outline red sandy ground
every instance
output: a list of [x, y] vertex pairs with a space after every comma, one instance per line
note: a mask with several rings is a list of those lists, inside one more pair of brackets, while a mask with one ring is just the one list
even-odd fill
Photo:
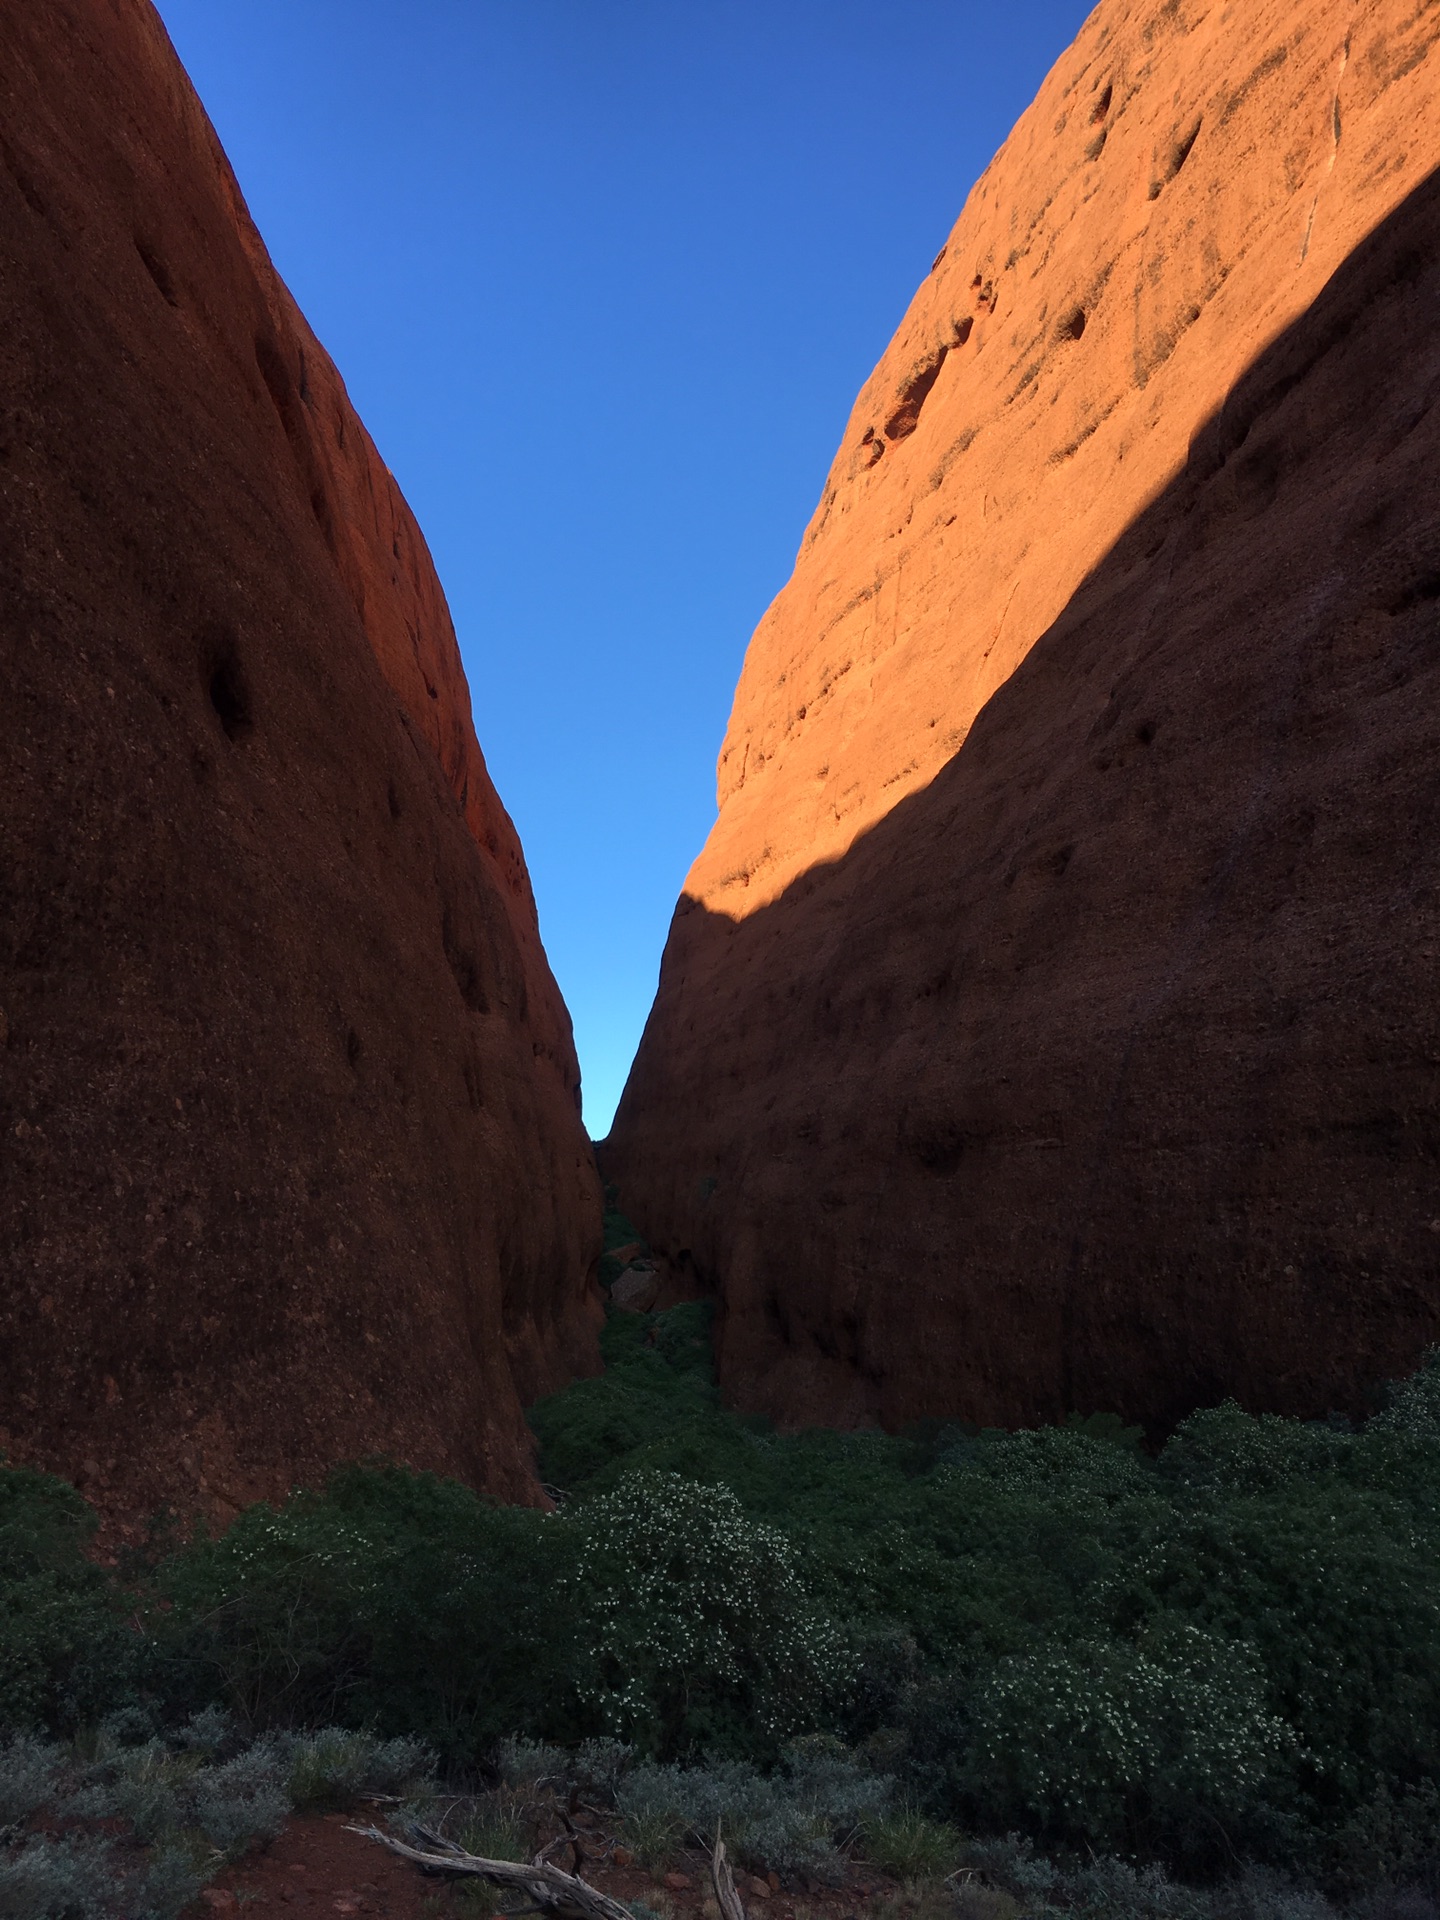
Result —
[[[427, 1876], [418, 1868], [349, 1830], [357, 1815], [294, 1817], [273, 1845], [226, 1870], [191, 1909], [197, 1919], [222, 1913], [312, 1911], [318, 1914], [394, 1916], [394, 1920], [445, 1920], [464, 1911], [455, 1883]], [[682, 1855], [674, 1864], [676, 1872], [658, 1879], [638, 1868], [618, 1869], [588, 1862], [583, 1871], [587, 1881], [622, 1901], [642, 1900], [673, 1913], [676, 1920], [698, 1920], [711, 1897], [707, 1861]], [[794, 1897], [776, 1888], [764, 1897], [747, 1875], [741, 1889], [753, 1920], [797, 1920], [797, 1906], [802, 1920], [852, 1920], [857, 1906], [879, 1889], [871, 1881]], [[688, 1888], [673, 1885], [677, 1872], [690, 1882]]]

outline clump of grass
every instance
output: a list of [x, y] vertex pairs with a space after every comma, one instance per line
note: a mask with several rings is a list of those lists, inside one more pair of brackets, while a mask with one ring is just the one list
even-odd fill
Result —
[[506, 1861], [523, 1861], [530, 1857], [533, 1850], [528, 1844], [529, 1835], [519, 1807], [503, 1793], [485, 1796], [473, 1803], [469, 1810], [446, 1828], [447, 1836], [453, 1838], [470, 1853], [484, 1858]]
[[961, 1835], [950, 1825], [932, 1820], [911, 1806], [867, 1818], [861, 1825], [861, 1841], [868, 1860], [879, 1869], [902, 1882], [922, 1882], [940, 1879], [954, 1870], [962, 1856], [964, 1843]]
[[651, 1872], [658, 1871], [674, 1853], [684, 1834], [684, 1822], [673, 1809], [661, 1806], [637, 1805], [622, 1815], [620, 1827], [623, 1840], [641, 1866]]
[[921, 1881], [911, 1881], [881, 1898], [877, 1905], [877, 1920], [956, 1920], [956, 1903], [950, 1887], [942, 1880], [930, 1879]]
[[954, 1920], [1018, 1920], [1022, 1910], [1020, 1902], [1011, 1894], [1002, 1889], [989, 1886], [974, 1878], [966, 1878], [953, 1887]]
[[401, 1738], [383, 1741], [370, 1734], [330, 1728], [309, 1735], [291, 1736], [285, 1741], [289, 1759], [288, 1790], [294, 1806], [300, 1810], [344, 1810], [364, 1793], [388, 1794], [406, 1791], [430, 1776], [432, 1758], [423, 1741]]

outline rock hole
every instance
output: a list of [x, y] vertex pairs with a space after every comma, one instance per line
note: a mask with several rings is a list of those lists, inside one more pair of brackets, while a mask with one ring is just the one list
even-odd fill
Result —
[[1063, 316], [1057, 328], [1057, 337], [1062, 339], [1079, 340], [1084, 334], [1087, 323], [1087, 316], [1083, 307], [1076, 305]]
[[1135, 728], [1135, 739], [1139, 744], [1147, 746], [1153, 742], [1156, 734], [1156, 724], [1152, 721], [1147, 720], [1142, 722]]
[[1107, 83], [1098, 98], [1090, 116], [1091, 124], [1098, 124], [1104, 121], [1110, 109], [1113, 99], [1113, 83]]
[[974, 321], [973, 315], [967, 315], [953, 323], [953, 345], [957, 347], [962, 346], [967, 343], [973, 331]]
[[397, 820], [401, 817], [402, 809], [397, 789], [393, 780], [388, 783], [387, 790], [387, 801], [391, 820]]
[[1187, 132], [1175, 141], [1169, 157], [1165, 179], [1167, 183], [1175, 177], [1187, 161], [1196, 142], [1203, 122], [1198, 118]]
[[948, 345], [941, 347], [911, 372], [901, 389], [898, 403], [884, 426], [884, 435], [892, 442], [909, 437], [915, 430], [924, 404], [934, 386], [949, 351]]
[[1440, 600], [1440, 571], [1432, 571], [1425, 574], [1389, 603], [1388, 611], [1393, 618], [1417, 606]]
[[942, 1124], [919, 1129], [912, 1135], [911, 1148], [915, 1159], [924, 1170], [938, 1178], [950, 1178], [957, 1172], [964, 1158], [965, 1144], [963, 1135], [958, 1129]]
[[483, 985], [481, 970], [473, 949], [459, 937], [447, 909], [442, 924], [442, 939], [446, 958], [463, 1002], [471, 1011], [482, 1014], [489, 1013], [489, 1003]]
[[233, 742], [244, 740], [254, 730], [253, 706], [248, 685], [232, 639], [222, 637], [207, 649], [206, 678], [208, 698], [227, 738]]
[[1234, 474], [1234, 494], [1238, 504], [1244, 509], [1255, 511], [1268, 506], [1278, 491], [1284, 468], [1284, 453], [1279, 441], [1270, 440], [1237, 463]]
[[147, 273], [164, 300], [173, 308], [178, 308], [180, 303], [171, 277], [164, 263], [143, 238], [137, 235], [134, 242], [137, 253]]
[[1202, 123], [1198, 118], [1188, 132], [1180, 136], [1173, 142], [1167, 158], [1149, 184], [1148, 197], [1151, 201], [1156, 200], [1185, 164], [1198, 138]]
[[357, 1031], [351, 1027], [347, 1035], [346, 1046], [346, 1054], [348, 1065], [352, 1070], [357, 1070], [363, 1053], [363, 1044]]
[[1104, 150], [1108, 136], [1108, 126], [1102, 126], [1099, 131], [1087, 144], [1084, 151], [1084, 156], [1087, 161], [1092, 162], [1098, 159]]
[[256, 362], [277, 413], [288, 434], [292, 434], [292, 414], [294, 402], [294, 389], [290, 374], [278, 349], [272, 341], [262, 335], [256, 338], [255, 347]]
[[466, 1059], [463, 1068], [463, 1075], [469, 1104], [472, 1111], [478, 1113], [484, 1109], [483, 1085], [478, 1065], [473, 1059]]
[[337, 545], [333, 519], [328, 501], [322, 489], [317, 488], [311, 493], [310, 500], [312, 512], [326, 542], [333, 551]]
[[42, 219], [49, 220], [49, 211], [9, 143], [0, 135], [0, 160], [32, 212]]
[[1046, 863], [1051, 873], [1057, 878], [1063, 876], [1067, 869], [1075, 851], [1075, 847], [1072, 843], [1057, 850]]

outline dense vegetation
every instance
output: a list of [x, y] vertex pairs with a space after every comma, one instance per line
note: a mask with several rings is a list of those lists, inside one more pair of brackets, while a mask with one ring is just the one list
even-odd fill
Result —
[[[1432, 1361], [1363, 1426], [1248, 1416], [1231, 1405], [1193, 1415], [1154, 1457], [1113, 1418], [1018, 1434], [939, 1427], [901, 1437], [814, 1431], [786, 1437], [720, 1408], [703, 1306], [611, 1316], [604, 1335], [607, 1370], [533, 1410], [544, 1479], [564, 1496], [555, 1514], [491, 1507], [460, 1486], [382, 1464], [345, 1468], [322, 1490], [246, 1511], [232, 1528], [109, 1575], [86, 1558], [91, 1515], [71, 1488], [34, 1472], [0, 1470], [0, 1730], [73, 1739], [107, 1726], [144, 1745], [220, 1705], [249, 1734], [330, 1724], [426, 1741], [451, 1775], [494, 1780], [501, 1752], [610, 1754], [611, 1785], [637, 1832], [673, 1836], [710, 1818], [716, 1798], [753, 1807], [751, 1857], [818, 1861], [835, 1838], [870, 1821], [874, 1853], [909, 1820], [922, 1853], [937, 1832], [1026, 1836], [1052, 1852], [1154, 1858], [1203, 1879], [1253, 1860], [1347, 1893], [1378, 1883], [1431, 1886], [1440, 1865], [1440, 1363]], [[1012, 1837], [1007, 1871], [1044, 1875]]]

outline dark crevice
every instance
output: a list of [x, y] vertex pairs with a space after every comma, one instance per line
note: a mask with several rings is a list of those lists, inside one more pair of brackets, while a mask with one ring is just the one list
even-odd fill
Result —
[[1175, 139], [1167, 156], [1156, 177], [1151, 180], [1149, 198], [1156, 199], [1167, 185], [1173, 180], [1186, 163], [1197, 141], [1203, 121], [1197, 118], [1189, 130]]
[[135, 238], [136, 251], [151, 280], [167, 304], [173, 308], [178, 308], [180, 302], [168, 269], [155, 250], [138, 234]]
[[311, 492], [310, 501], [312, 512], [326, 542], [333, 552], [336, 548], [337, 543], [333, 517], [327, 498], [322, 488], [317, 487]]
[[293, 416], [295, 397], [294, 385], [281, 353], [275, 344], [263, 334], [255, 340], [255, 354], [257, 365], [274, 406], [288, 437], [293, 439], [295, 431]]
[[237, 743], [247, 738], [254, 730], [253, 704], [248, 684], [233, 639], [228, 636], [212, 637], [205, 651], [207, 695], [227, 739]]

